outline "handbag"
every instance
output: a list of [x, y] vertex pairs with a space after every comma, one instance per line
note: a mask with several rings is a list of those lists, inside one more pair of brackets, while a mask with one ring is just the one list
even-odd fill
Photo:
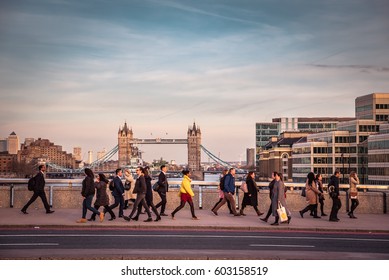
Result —
[[356, 199], [357, 197], [358, 192], [356, 191], [350, 191], [350, 198], [352, 199]]
[[244, 193], [248, 193], [247, 183], [244, 181], [242, 181], [240, 188]]
[[301, 192], [301, 196], [304, 197], [306, 197], [306, 189], [307, 188], [303, 187]]
[[286, 222], [288, 219], [285, 207], [283, 206], [282, 206], [281, 202], [278, 202], [277, 214], [278, 214], [281, 224], [282, 222]]
[[129, 191], [131, 188], [131, 182], [127, 181], [126, 181], [124, 185], [124, 189], [125, 191]]
[[159, 183], [158, 185], [158, 180], [157, 182], [153, 184], [152, 188], [154, 191], [158, 191], [160, 187]]

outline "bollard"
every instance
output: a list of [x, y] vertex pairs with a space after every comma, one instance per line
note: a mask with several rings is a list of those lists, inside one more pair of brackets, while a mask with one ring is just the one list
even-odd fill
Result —
[[236, 189], [235, 194], [236, 200], [235, 198], [236, 203], [235, 208], [238, 209], [239, 209], [239, 188], [237, 187], [235, 187], [235, 191]]
[[199, 186], [199, 209], [202, 209], [202, 186]]
[[53, 205], [53, 186], [50, 186], [49, 189], [49, 205], [51, 209]]
[[13, 208], [14, 204], [14, 186], [12, 183], [10, 186], [10, 208]]

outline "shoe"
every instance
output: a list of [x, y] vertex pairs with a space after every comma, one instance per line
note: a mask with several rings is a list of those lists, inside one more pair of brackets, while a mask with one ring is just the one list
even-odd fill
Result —
[[86, 218], [82, 218], [76, 221], [78, 223], [86, 223], [87, 221], [87, 219]]
[[129, 222], [131, 221], [131, 218], [126, 216], [123, 216], [123, 219]]
[[171, 214], [172, 221], [173, 220], [175, 220], [174, 214]]
[[144, 220], [144, 222], [152, 222], [153, 221], [151, 217], [147, 218], [149, 219]]
[[131, 220], [138, 221], [139, 217], [138, 216], [134, 216], [136, 217], [132, 218], [133, 219]]
[[199, 220], [199, 218], [195, 216], [194, 217], [193, 215], [192, 220]]
[[299, 213], [302, 219], [303, 217], [304, 219], [303, 215], [303, 212], [301, 211], [299, 211]]
[[159, 215], [154, 221], [156, 222], [161, 220], [161, 217]]
[[235, 216], [241, 216], [241, 214], [237, 213], [235, 214], [233, 215]]
[[24, 214], [28, 214], [29, 213], [25, 210], [23, 209], [20, 211]]
[[279, 225], [278, 222], [275, 222], [270, 225], [274, 226], [278, 226]]
[[52, 210], [48, 210], [47, 212], [46, 210], [46, 214], [50, 214], [56, 212]]
[[353, 215], [352, 216], [351, 218], [353, 219], [357, 219], [357, 217]]
[[100, 214], [100, 222], [103, 222], [104, 220], [105, 215], [104, 214], [102, 211]]
[[116, 217], [112, 217], [108, 220], [111, 221], [116, 219]]
[[120, 218], [121, 218], [125, 217], [122, 215], [117, 216]]
[[287, 222], [289, 225], [292, 218], [291, 216], [288, 216], [288, 220]]
[[216, 211], [212, 210], [212, 213], [216, 216], [218, 216], [218, 213]]
[[318, 216], [313, 216], [313, 218], [320, 219], [322, 217]]
[[321, 215], [322, 217], [329, 216], [327, 214], [323, 213]]
[[243, 216], [246, 216], [246, 214], [244, 214], [243, 210], [240, 210], [239, 214]]
[[260, 216], [264, 214], [265, 213], [263, 213], [259, 211], [257, 212], [257, 216]]
[[89, 221], [95, 221], [95, 218], [92, 218], [92, 217], [87, 220]]
[[259, 219], [267, 223], [268, 219], [266, 218], [261, 218]]
[[161, 213], [160, 216], [169, 216], [167, 214], [163, 213]]

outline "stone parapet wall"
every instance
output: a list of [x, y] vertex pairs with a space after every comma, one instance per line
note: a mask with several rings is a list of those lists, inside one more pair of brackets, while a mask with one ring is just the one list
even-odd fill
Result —
[[[53, 208], [82, 208], [82, 203], [83, 199], [80, 193], [81, 187], [57, 187], [52, 187], [53, 191], [52, 202]], [[356, 211], [357, 213], [380, 214], [384, 213], [385, 202], [387, 206], [389, 202], [389, 193], [385, 197], [383, 192], [359, 192], [359, 198], [360, 204]], [[287, 191], [287, 206], [292, 212], [296, 212], [302, 209], [306, 206], [305, 198], [301, 196], [300, 191], [296, 190], [292, 191]], [[23, 207], [32, 196], [32, 192], [28, 191], [25, 186], [16, 186], [14, 189], [13, 207], [19, 209]], [[218, 192], [216, 189], [201, 189], [202, 196], [201, 203], [202, 209], [210, 210], [219, 199]], [[9, 208], [10, 204], [11, 194], [9, 186], [0, 186], [0, 208]], [[167, 195], [167, 209], [172, 210], [180, 204], [180, 199], [178, 195], [178, 189], [170, 189]], [[270, 202], [268, 190], [260, 190], [258, 201], [260, 212], [267, 212]], [[328, 215], [331, 211], [332, 201], [326, 193], [325, 195], [325, 211]], [[196, 209], [200, 209], [199, 196], [199, 189], [195, 188], [194, 204]], [[341, 212], [346, 212], [346, 192], [341, 192], [342, 207]], [[39, 197], [30, 207], [41, 208], [43, 209], [43, 205]], [[155, 205], [160, 201], [159, 195], [153, 191]], [[46, 195], [50, 203], [49, 188], [46, 186]], [[243, 197], [243, 193], [239, 191], [239, 206]], [[227, 211], [227, 204], [218, 211]], [[112, 196], [109, 200], [113, 203]], [[249, 205], [248, 211], [252, 210]]]

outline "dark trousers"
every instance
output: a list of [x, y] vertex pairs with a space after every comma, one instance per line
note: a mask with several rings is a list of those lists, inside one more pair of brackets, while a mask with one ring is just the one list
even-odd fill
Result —
[[311, 211], [312, 212], [314, 217], [315, 217], [319, 216], [317, 214], [317, 206], [319, 205], [315, 204], [310, 204], [307, 206], [302, 210], [301, 211], [302, 215], [303, 214], [308, 211]]
[[[230, 201], [227, 201], [227, 205], [230, 212], [231, 215], [233, 212], [231, 208], [231, 206]], [[212, 211], [213, 211], [216, 207], [223, 199], [224, 198], [220, 198], [218, 202], [215, 202], [217, 203], [213, 206]]]
[[39, 191], [34, 191], [34, 193], [30, 200], [27, 203], [22, 209], [22, 211], [26, 211], [29, 206], [39, 197], [40, 197], [43, 203], [46, 210], [46, 212], [50, 211], [50, 207], [47, 200], [46, 195], [44, 191], [45, 190], [37, 190]]
[[[148, 211], [150, 206], [154, 214], [158, 217], [160, 217], [160, 216], [157, 209], [153, 203], [152, 197], [151, 199], [146, 195], [145, 199], [146, 205], [145, 209], [148, 209]], [[143, 207], [145, 206], [141, 203], [140, 202], [138, 206], [138, 210], [136, 216], [137, 218], [141, 212], [142, 208], [143, 205]]]
[[163, 214], [165, 213], [165, 210], [167, 201], [166, 196], [166, 192], [158, 192], [159, 195], [161, 199], [161, 201], [156, 205], [154, 206], [157, 208], [161, 207], [161, 209], [160, 213]]
[[[138, 217], [140, 213], [142, 206], [144, 207], [147, 214], [150, 219], [151, 217], [151, 213], [148, 206], [147, 205], [145, 199], [145, 194], [138, 193], [131, 212], [128, 218], [132, 218], [134, 215], [136, 210], [137, 212], [136, 217]], [[155, 211], [157, 211], [156, 208]], [[141, 207], [138, 207], [139, 206]], [[157, 213], [158, 215], [158, 212]]]
[[123, 215], [124, 203], [124, 199], [122, 195], [113, 195], [114, 199], [114, 204], [113, 204], [108, 207], [112, 210], [118, 206], [119, 204], [119, 217], [122, 217]]
[[352, 214], [354, 210], [358, 207], [359, 203], [359, 200], [357, 199], [351, 199], [351, 208], [350, 213]]
[[[170, 214], [173, 216], [185, 206], [186, 202], [181, 200], [181, 201], [180, 205]], [[193, 218], [196, 217], [195, 214], [194, 210], [194, 206], [193, 201], [188, 201], [188, 203], [190, 206], [191, 214]]]
[[[108, 205], [103, 206], [104, 208], [104, 213], [108, 212], [111, 216], [111, 218], [115, 218], [115, 215]], [[98, 209], [102, 206], [95, 204], [94, 203], [94, 207], [96, 210], [100, 210]], [[97, 214], [95, 213], [93, 213], [91, 217], [92, 221], [93, 219], [94, 221]]]
[[320, 198], [319, 199], [321, 214], [322, 216], [324, 213], [324, 199]]
[[268, 211], [265, 218], [263, 219], [268, 220], [269, 216], [270, 217], [272, 213], [272, 204], [270, 203]]
[[333, 220], [339, 219], [338, 218], [338, 212], [341, 207], [341, 201], [337, 196], [336, 198], [332, 198], [333, 203], [331, 211], [330, 218], [328, 219]]

